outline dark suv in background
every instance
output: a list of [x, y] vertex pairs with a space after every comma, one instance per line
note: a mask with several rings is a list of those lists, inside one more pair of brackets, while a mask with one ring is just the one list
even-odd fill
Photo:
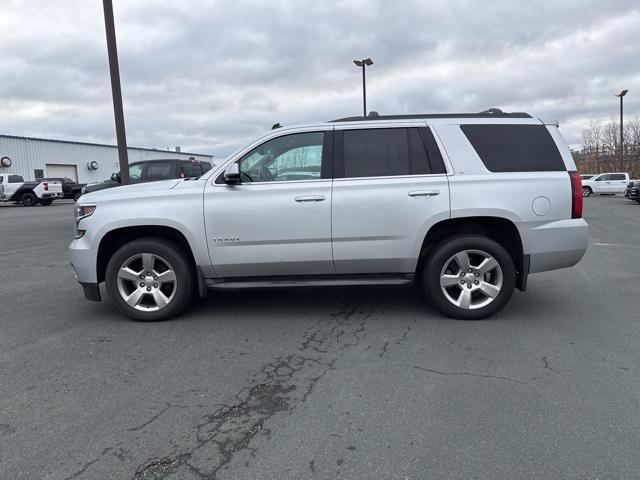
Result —
[[[129, 164], [129, 174], [131, 183], [139, 183], [157, 181], [178, 178], [185, 178], [198, 177], [210, 170], [212, 166], [210, 162], [195, 160], [169, 159], [160, 159], [156, 160], [146, 160]], [[86, 185], [82, 190], [82, 194], [119, 186], [121, 185], [120, 173], [114, 173], [110, 180]]]

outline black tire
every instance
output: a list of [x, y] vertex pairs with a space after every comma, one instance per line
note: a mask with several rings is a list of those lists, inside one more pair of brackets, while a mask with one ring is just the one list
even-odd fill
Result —
[[591, 188], [587, 186], [582, 188], [582, 196], [584, 197], [588, 197], [593, 193]]
[[78, 200], [81, 196], [82, 195], [81, 192], [78, 191], [73, 193], [73, 197], [72, 197], [74, 202], [77, 202]]
[[[487, 237], [479, 235], [466, 234], [447, 238], [433, 248], [426, 259], [422, 274], [425, 293], [442, 312], [453, 318], [465, 320], [477, 320], [489, 317], [500, 311], [506, 304], [512, 296], [515, 285], [515, 266], [509, 253], [498, 243]], [[484, 252], [493, 257], [497, 262], [502, 273], [502, 285], [499, 292], [488, 305], [470, 309], [465, 309], [453, 304], [445, 295], [441, 287], [441, 273], [454, 255], [465, 250], [474, 250]], [[459, 288], [461, 296], [463, 287], [459, 285], [452, 286], [447, 291], [451, 293], [451, 289]], [[469, 283], [473, 289], [475, 287]]]
[[30, 207], [36, 205], [38, 201], [36, 195], [32, 192], [29, 191], [24, 193], [21, 196], [21, 201], [22, 205], [26, 207]]
[[48, 199], [44, 200], [40, 200], [40, 204], [43, 206], [48, 206], [52, 204], [53, 200], [51, 199]]
[[[142, 238], [128, 243], [119, 248], [108, 261], [105, 277], [105, 284], [109, 297], [119, 311], [130, 318], [139, 321], [161, 321], [174, 317], [188, 306], [193, 296], [195, 288], [195, 276], [190, 262], [186, 255], [178, 245], [168, 241], [151, 238]], [[169, 303], [164, 307], [155, 311], [145, 311], [139, 310], [129, 305], [120, 294], [118, 286], [118, 273], [123, 263], [132, 257], [143, 253], [147, 253], [157, 256], [166, 261], [173, 270], [176, 278], [175, 291]]]

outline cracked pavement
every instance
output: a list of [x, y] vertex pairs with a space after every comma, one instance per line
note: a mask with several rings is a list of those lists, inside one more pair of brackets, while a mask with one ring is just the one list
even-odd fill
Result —
[[[585, 199], [585, 215], [591, 227], [589, 252], [576, 268], [531, 276], [528, 293], [517, 292], [501, 316], [482, 322], [451, 321], [443, 317], [423, 299], [418, 288], [366, 288], [257, 291], [214, 293], [174, 321], [155, 324], [136, 323], [120, 317], [107, 301], [97, 304], [84, 301], [64, 254], [72, 227], [72, 205], [0, 209], [0, 404], [0, 479], [230, 479], [615, 478], [634, 478], [640, 469], [637, 448], [640, 443], [640, 368], [640, 206], [619, 198], [597, 197]], [[47, 249], [41, 244], [42, 232], [47, 232]]]

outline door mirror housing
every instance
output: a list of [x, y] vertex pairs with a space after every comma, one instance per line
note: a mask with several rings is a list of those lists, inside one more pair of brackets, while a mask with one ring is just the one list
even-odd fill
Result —
[[225, 169], [224, 174], [224, 180], [226, 184], [232, 185], [241, 183], [240, 171], [238, 163], [234, 162]]
[[111, 175], [111, 180], [115, 182], [121, 183], [121, 177], [119, 172], [116, 172]]

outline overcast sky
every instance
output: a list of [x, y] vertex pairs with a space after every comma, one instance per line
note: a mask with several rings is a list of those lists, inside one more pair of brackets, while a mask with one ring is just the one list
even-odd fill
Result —
[[[558, 121], [569, 144], [577, 144], [580, 131], [593, 119], [610, 120], [618, 117], [618, 99], [612, 95], [628, 87], [624, 110], [629, 117], [640, 115], [640, 6], [638, 1], [452, 1], [271, 1], [267, 2], [114, 0], [127, 133], [129, 145], [163, 148], [181, 145], [184, 150], [224, 156], [270, 128], [273, 123], [290, 124], [362, 114], [361, 72], [351, 61], [370, 56], [376, 63], [367, 70], [368, 109], [384, 114], [477, 111], [496, 106], [508, 111], [524, 111]], [[0, 134], [115, 143], [115, 136], [102, 7], [100, 0], [0, 0]]]

